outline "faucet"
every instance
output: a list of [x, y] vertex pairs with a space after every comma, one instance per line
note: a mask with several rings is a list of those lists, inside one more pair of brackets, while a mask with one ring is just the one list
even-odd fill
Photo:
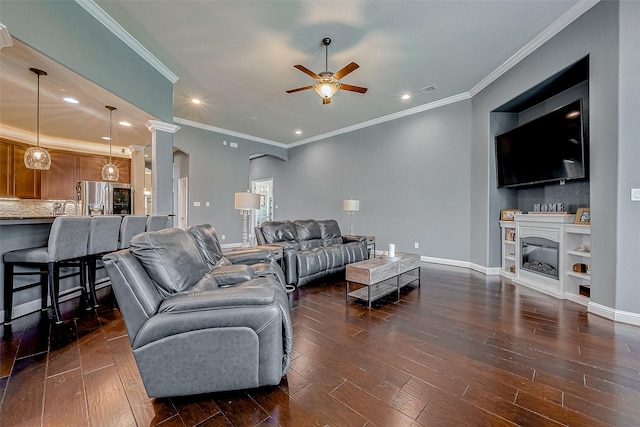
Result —
[[74, 216], [77, 216], [77, 212], [78, 206], [77, 201], [69, 199], [71, 200], [65, 200], [62, 205], [62, 210], [63, 214], [66, 213], [66, 205], [69, 203], [73, 204], [74, 208]]
[[62, 202], [54, 202], [53, 205], [53, 212], [52, 212], [54, 216], [62, 215], [64, 213], [63, 206]]

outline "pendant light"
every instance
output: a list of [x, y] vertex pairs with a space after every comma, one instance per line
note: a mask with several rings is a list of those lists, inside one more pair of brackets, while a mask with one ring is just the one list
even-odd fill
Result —
[[40, 109], [40, 76], [47, 76], [46, 72], [42, 70], [34, 68], [30, 68], [30, 71], [37, 75], [38, 84], [37, 89], [37, 116], [36, 139], [36, 146], [27, 149], [24, 155], [24, 162], [27, 169], [46, 170], [50, 169], [51, 163], [51, 157], [47, 150], [39, 146]]
[[106, 181], [117, 181], [119, 177], [119, 171], [117, 167], [112, 163], [112, 156], [111, 158], [112, 150], [112, 112], [117, 109], [112, 106], [105, 106], [109, 111], [109, 163], [103, 166], [102, 171], [102, 179]]

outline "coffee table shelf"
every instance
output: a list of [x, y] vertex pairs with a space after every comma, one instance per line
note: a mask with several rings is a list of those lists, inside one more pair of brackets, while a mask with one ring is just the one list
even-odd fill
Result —
[[[371, 308], [372, 302], [396, 291], [399, 297], [400, 289], [415, 281], [420, 285], [420, 256], [416, 254], [402, 253], [398, 253], [396, 257], [390, 258], [377, 258], [363, 261], [347, 265], [346, 274], [346, 301], [351, 297], [366, 301]], [[349, 287], [352, 282], [365, 287], [350, 292]], [[411, 273], [417, 270], [417, 274], [411, 274]]]
[[371, 292], [370, 298], [372, 302], [394, 292], [398, 291], [413, 282], [420, 279], [419, 276], [407, 274], [404, 274], [397, 278], [392, 278], [378, 284], [361, 288], [351, 292], [349, 292], [348, 296], [360, 299], [365, 301], [369, 300], [368, 290], [372, 291]]

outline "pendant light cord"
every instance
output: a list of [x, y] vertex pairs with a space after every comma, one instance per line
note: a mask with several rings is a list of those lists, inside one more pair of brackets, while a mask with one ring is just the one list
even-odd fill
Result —
[[40, 74], [37, 74], [37, 147], [39, 147], [39, 137], [40, 117]]
[[111, 164], [112, 162], [112, 112], [114, 111], [110, 109], [110, 131], [109, 135], [110, 153], [109, 163]]

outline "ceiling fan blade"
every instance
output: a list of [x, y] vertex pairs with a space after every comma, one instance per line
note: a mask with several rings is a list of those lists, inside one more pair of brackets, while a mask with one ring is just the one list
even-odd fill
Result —
[[343, 90], [351, 91], [361, 93], [363, 94], [367, 92], [368, 89], [363, 87], [355, 86], [347, 84], [341, 83], [340, 85], [340, 89]]
[[297, 64], [299, 65], [294, 65], [294, 68], [296, 68], [301, 71], [305, 73], [311, 77], [315, 79], [319, 79], [321, 77], [315, 73], [302, 65]]
[[354, 62], [351, 62], [351, 63], [347, 65], [338, 71], [334, 74], [334, 77], [339, 80], [340, 79], [359, 68], [359, 65]]
[[331, 103], [331, 98], [322, 98], [323, 104], [324, 105]]
[[311, 85], [310, 85], [308, 86], [302, 87], [294, 89], [288, 90], [287, 89], [286, 93], [292, 93], [305, 90], [311, 89], [315, 86]]

